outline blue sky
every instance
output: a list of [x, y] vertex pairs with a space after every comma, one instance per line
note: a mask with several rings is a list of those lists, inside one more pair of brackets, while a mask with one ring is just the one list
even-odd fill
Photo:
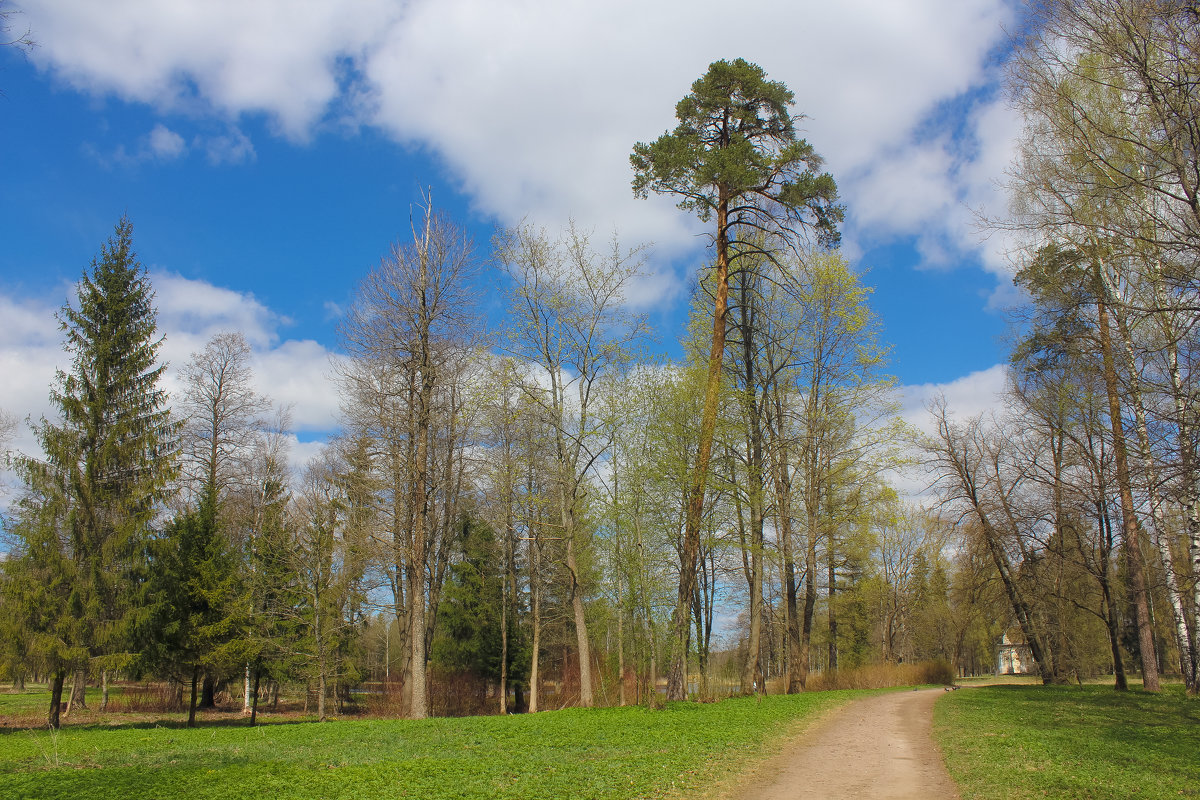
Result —
[[[9, 3], [38, 45], [30, 54], [0, 48], [0, 241], [0, 407], [20, 418], [50, 413], [45, 397], [55, 366], [66, 366], [53, 315], [123, 212], [133, 220], [136, 248], [156, 282], [166, 358], [178, 366], [213, 333], [237, 326], [251, 340], [261, 391], [294, 406], [299, 440], [313, 443], [335, 424], [337, 394], [327, 378], [338, 318], [361, 278], [407, 229], [410, 206], [431, 186], [435, 203], [472, 231], [483, 259], [495, 229], [525, 220], [556, 230], [571, 219], [605, 239], [616, 229], [625, 244], [650, 243], [647, 278], [634, 287], [630, 302], [650, 314], [662, 351], [676, 352], [691, 276], [706, 257], [702, 225], [665, 198], [633, 199], [628, 151], [673, 126], [673, 106], [713, 59], [746, 57], [794, 90], [806, 135], [827, 160], [848, 207], [844, 250], [871, 286], [909, 414], [915, 420], [922, 398], [941, 389], [966, 412], [987, 406], [1003, 379], [1005, 304], [1013, 300], [1003, 237], [982, 238], [975, 213], [1002, 214], [1006, 203], [998, 187], [1021, 125], [997, 89], [1014, 9], [1004, 0], [744, 3], [733, 18], [728, 5], [707, 2], [375, 0], [346, 4], [285, 0], [205, 0], [141, 1], [41, 0]], [[496, 322], [501, 309], [494, 291], [487, 301]], [[769, 19], [763, 31], [743, 19]]]

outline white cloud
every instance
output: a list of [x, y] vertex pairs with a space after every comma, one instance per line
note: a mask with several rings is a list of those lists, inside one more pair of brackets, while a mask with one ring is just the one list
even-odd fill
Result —
[[155, 293], [155, 304], [158, 310], [160, 328], [165, 331], [169, 328], [176, 337], [200, 344], [188, 351], [197, 350], [214, 334], [224, 331], [241, 331], [253, 348], [259, 349], [270, 346], [278, 337], [278, 328], [288, 322], [286, 318], [269, 309], [250, 294], [240, 292], [203, 281], [190, 279], [168, 271], [156, 271], [150, 277]]
[[921, 230], [930, 223], [944, 216], [954, 204], [957, 193], [953, 177], [953, 155], [948, 141], [943, 137], [931, 142], [910, 143], [899, 149], [886, 151], [867, 165], [860, 177], [851, 182], [850, 190], [853, 194], [848, 199], [849, 207], [855, 210], [853, 217], [855, 227], [878, 238]]
[[[518, 6], [446, 0], [416, 4], [408, 18], [387, 33], [386, 46], [366, 61], [366, 72], [377, 95], [376, 124], [403, 140], [428, 146], [440, 153], [481, 208], [507, 222], [526, 213], [546, 224], [560, 224], [569, 213], [586, 224], [617, 225], [627, 237], [655, 240], [670, 253], [693, 248], [699, 226], [664, 197], [645, 202], [630, 199], [628, 156], [634, 141], [650, 140], [674, 125], [673, 106], [713, 58], [746, 55], [795, 90], [798, 109], [811, 117], [802, 123], [850, 198], [864, 197], [855, 182], [864, 181], [897, 196], [893, 206], [908, 209], [907, 230], [943, 211], [948, 160], [923, 161], [899, 176], [876, 178], [882, 151], [912, 152], [915, 134], [942, 102], [986, 80], [984, 55], [999, 39], [1006, 8], [1000, 2], [934, 3], [748, 4], [738, 14], [768, 16], [772, 24], [731, 31], [727, 14], [713, 4], [691, 3], [622, 4], [528, 3]], [[917, 168], [931, 170], [919, 197], [906, 190]]]
[[320, 455], [325, 446], [325, 441], [300, 441], [298, 437], [293, 435], [288, 437], [287, 456], [287, 463], [289, 464], [295, 485], [303, 474], [306, 467]]
[[318, 0], [192, 0], [109, 0], [101, 4], [89, 0], [43, 0], [19, 4], [30, 27], [36, 31], [39, 46], [32, 57], [77, 88], [99, 94], [113, 93], [127, 100], [147, 103], [164, 110], [211, 110], [224, 115], [264, 111], [271, 114], [284, 134], [304, 139], [339, 93], [340, 58], [354, 58], [401, 14], [401, 5], [385, 0], [358, 0], [352, 7]]
[[149, 135], [149, 149], [156, 157], [166, 160], [179, 157], [184, 151], [186, 146], [182, 136], [159, 123], [151, 131]]
[[[966, 141], [954, 141], [962, 116], [948, 105], [996, 80], [990, 54], [1005, 38], [1001, 26], [1013, 16], [1007, 0], [796, 2], [749, 1], [732, 13], [726, 4], [677, 0], [648, 4], [625, 0], [591, 4], [542, 0], [496, 3], [485, 0], [362, 0], [351, 5], [292, 0], [178, 0], [166, 4], [145, 0], [42, 0], [24, 9], [42, 44], [32, 57], [79, 89], [232, 121], [244, 114], [264, 113], [289, 137], [304, 140], [319, 126], [375, 125], [399, 141], [437, 154], [480, 211], [509, 225], [525, 218], [555, 228], [572, 216], [588, 229], [619, 229], [626, 242], [656, 241], [664, 261], [695, 252], [701, 225], [666, 198], [638, 201], [631, 196], [628, 154], [634, 142], [651, 140], [674, 125], [673, 106], [714, 58], [747, 57], [794, 90], [803, 127], [850, 199], [849, 239], [918, 235], [929, 258], [953, 262], [958, 252], [979, 252], [999, 275], [1002, 260], [975, 234], [969, 208], [992, 204], [991, 189], [1010, 151], [1012, 117], [1000, 104], [984, 102], [968, 114]], [[251, 143], [233, 126], [229, 135], [200, 145], [216, 164], [254, 157]], [[662, 266], [637, 292], [645, 303], [667, 298], [680, 287], [672, 268]]]
[[88, 143], [83, 146], [89, 154], [105, 167], [134, 167], [147, 162], [167, 162], [177, 160], [185, 154], [187, 147], [183, 137], [163, 124], [158, 122], [147, 135], [140, 137], [129, 146], [121, 144], [110, 152], [103, 152], [93, 144]]
[[[940, 397], [945, 397], [946, 406], [952, 417], [962, 419], [1002, 410], [1008, 379], [1008, 367], [997, 363], [988, 369], [977, 371], [945, 383], [910, 385], [901, 388], [901, 418], [926, 436], [936, 436], [936, 423], [928, 409], [930, 402]], [[886, 480], [903, 497], [915, 503], [932, 503], [936, 500], [931, 494], [931, 485], [934, 479], [925, 463], [926, 456], [914, 443], [906, 456], [911, 462], [903, 468], [887, 471]]]
[[310, 340], [281, 339], [280, 329], [289, 324], [289, 320], [265, 306], [252, 295], [166, 272], [152, 274], [158, 311], [159, 329], [166, 339], [160, 356], [170, 364], [167, 385], [171, 391], [180, 391], [179, 371], [217, 332], [240, 331], [252, 348], [252, 364], [257, 392], [292, 409], [293, 424], [302, 431], [329, 431], [337, 426], [338, 399], [336, 387], [329, 378], [331, 353], [320, 345]]
[[[316, 342], [281, 339], [278, 329], [288, 322], [252, 296], [162, 271], [150, 276], [155, 289], [159, 332], [164, 338], [159, 358], [169, 364], [162, 386], [174, 397], [180, 390], [180, 370], [213, 334], [224, 331], [242, 331], [251, 347], [256, 390], [276, 402], [291, 406], [295, 429], [318, 436], [337, 427], [338, 391], [330, 377], [332, 354]], [[70, 370], [70, 356], [62, 350], [62, 335], [54, 314], [62, 304], [47, 300], [17, 297], [0, 288], [0, 350], [0, 373], [6, 376], [0, 387], [0, 408], [21, 419], [56, 418], [56, 410], [48, 400], [56, 369]], [[21, 424], [14, 444], [17, 449], [31, 454], [39, 448], [27, 425]], [[74, 296], [74, 287], [63, 286], [62, 297]]]
[[235, 165], [256, 160], [256, 152], [250, 139], [240, 130], [235, 127], [231, 127], [225, 134], [208, 137], [197, 137], [196, 142], [197, 147], [205, 150], [209, 162], [214, 165], [230, 164]]
[[339, 399], [333, 375], [334, 368], [333, 355], [321, 345], [311, 340], [287, 340], [272, 348], [256, 352], [253, 361], [254, 373], [261, 392], [292, 409], [293, 424], [301, 431], [328, 431], [338, 426]]
[[928, 434], [935, 433], [936, 429], [927, 408], [928, 402], [940, 396], [945, 398], [947, 407], [952, 415], [961, 419], [1000, 410], [1008, 379], [1008, 367], [1004, 364], [997, 364], [984, 370], [974, 372], [946, 383], [910, 385], [902, 388], [902, 416], [907, 422]]
[[37, 447], [36, 442], [24, 421], [27, 416], [35, 422], [43, 415], [49, 413], [49, 393], [57, 364], [61, 363], [61, 337], [55, 313], [61, 306], [40, 300], [12, 297], [0, 291], [0, 318], [5, 321], [0, 327], [0, 374], [5, 376], [0, 383], [0, 408], [21, 420], [12, 443], [16, 449], [26, 451]]
[[[187, 154], [189, 147], [183, 136], [159, 122], [147, 135], [140, 137], [132, 145], [121, 144], [110, 152], [103, 152], [92, 143], [84, 144], [85, 150], [106, 167], [134, 167], [147, 162], [163, 163], [178, 160]], [[205, 154], [208, 162], [215, 166], [240, 164], [254, 161], [257, 156], [253, 143], [245, 133], [235, 126], [227, 125], [222, 133], [213, 134], [209, 133], [194, 135], [189, 149]]]

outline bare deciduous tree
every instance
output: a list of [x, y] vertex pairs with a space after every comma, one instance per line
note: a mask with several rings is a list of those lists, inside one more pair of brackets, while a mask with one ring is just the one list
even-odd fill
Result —
[[591, 652], [584, 603], [585, 586], [579, 563], [579, 551], [584, 545], [584, 500], [588, 491], [587, 477], [608, 448], [613, 428], [597, 413], [604, 382], [626, 367], [632, 343], [643, 333], [643, 320], [623, 310], [624, 291], [640, 268], [639, 250], [622, 251], [615, 240], [607, 256], [595, 254], [586, 235], [572, 227], [559, 241], [551, 241], [545, 233], [526, 226], [510, 231], [499, 243], [499, 256], [514, 283], [512, 298], [513, 328], [507, 346], [513, 355], [527, 361], [532, 369], [523, 389], [540, 409], [554, 438], [555, 466], [561, 534], [565, 541], [568, 593], [574, 619], [580, 667], [580, 704], [589, 708], [593, 703]]
[[254, 391], [250, 362], [251, 350], [241, 332], [223, 332], [212, 337], [201, 351], [194, 353], [183, 371], [185, 386], [182, 402], [175, 412], [185, 419], [182, 471], [195, 496], [210, 490], [218, 500], [248, 472], [246, 466], [258, 440], [262, 419], [271, 407], [270, 400]]
[[474, 328], [469, 323], [474, 291], [471, 280], [477, 266], [471, 242], [463, 231], [433, 209], [429, 200], [412, 223], [412, 243], [394, 245], [389, 256], [361, 282], [354, 305], [341, 328], [343, 341], [352, 359], [342, 375], [348, 403], [361, 423], [377, 437], [391, 506], [391, 561], [397, 613], [406, 612], [409, 659], [410, 716], [423, 719], [428, 713], [426, 667], [431, 613], [435, 614], [439, 575], [443, 575], [448, 551], [437, 546], [439, 527], [453, 524], [461, 474], [462, 433], [459, 427], [466, 369], [462, 355], [471, 348], [463, 333]]

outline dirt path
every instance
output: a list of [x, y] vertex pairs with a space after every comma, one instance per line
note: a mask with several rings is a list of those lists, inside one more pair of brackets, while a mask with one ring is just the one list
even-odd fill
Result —
[[793, 797], [808, 800], [831, 800], [845, 798], [934, 799], [959, 797], [931, 737], [932, 705], [944, 690], [889, 692], [853, 702], [824, 719], [743, 780], [728, 796], [731, 800], [785, 800]]

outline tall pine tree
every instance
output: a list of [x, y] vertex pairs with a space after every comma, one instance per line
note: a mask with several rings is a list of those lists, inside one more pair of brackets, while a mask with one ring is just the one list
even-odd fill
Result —
[[61, 416], [56, 424], [43, 418], [35, 430], [46, 459], [23, 458], [18, 467], [27, 487], [15, 529], [20, 540], [16, 556], [6, 567], [16, 576], [37, 576], [37, 580], [12, 580], [7, 585], [23, 597], [14, 597], [12, 607], [23, 609], [24, 634], [34, 643], [53, 684], [49, 724], [57, 728], [62, 687], [66, 675], [74, 670], [78, 687], [90, 669], [109, 670], [121, 667], [131, 659], [130, 632], [135, 613], [133, 584], [140, 580], [140, 563], [148, 528], [174, 477], [176, 434], [159, 381], [165, 366], [159, 363], [153, 292], [145, 271], [132, 249], [132, 224], [124, 216], [78, 285], [76, 303], [64, 305], [58, 316], [73, 363], [69, 372], [59, 371], [50, 395]]

